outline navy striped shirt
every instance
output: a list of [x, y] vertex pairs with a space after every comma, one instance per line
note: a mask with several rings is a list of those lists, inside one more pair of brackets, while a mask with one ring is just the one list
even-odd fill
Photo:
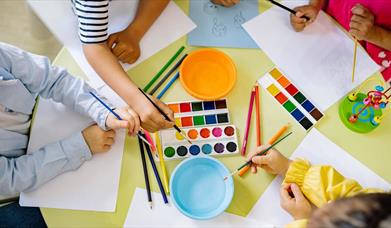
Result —
[[108, 13], [109, 5], [109, 0], [73, 0], [74, 11], [78, 18], [79, 30], [79, 36], [82, 43], [101, 43], [106, 41], [108, 37], [108, 25], [109, 17]]

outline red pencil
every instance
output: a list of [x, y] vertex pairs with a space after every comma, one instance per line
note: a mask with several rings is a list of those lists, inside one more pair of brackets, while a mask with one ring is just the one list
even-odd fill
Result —
[[261, 146], [261, 137], [260, 120], [260, 102], [259, 91], [259, 87], [257, 83], [255, 86], [255, 95], [256, 113], [256, 127], [257, 143], [257, 147]]
[[249, 105], [247, 120], [246, 125], [245, 133], [241, 150], [242, 157], [243, 156], [247, 153], [246, 152], [247, 144], [249, 132], [251, 120], [253, 107], [254, 100], [255, 94], [254, 88], [253, 87], [251, 94]]

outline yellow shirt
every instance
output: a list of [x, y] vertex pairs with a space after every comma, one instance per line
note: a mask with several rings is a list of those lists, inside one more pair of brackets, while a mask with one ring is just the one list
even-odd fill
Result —
[[[329, 202], [345, 197], [350, 197], [362, 193], [384, 192], [381, 189], [363, 189], [357, 181], [346, 178], [337, 171], [337, 170], [330, 166], [311, 166], [310, 161], [299, 159], [292, 162], [285, 176], [284, 183], [296, 183], [308, 200], [318, 208]], [[307, 227], [307, 222], [306, 218], [301, 220], [297, 220], [287, 225], [286, 227]]]

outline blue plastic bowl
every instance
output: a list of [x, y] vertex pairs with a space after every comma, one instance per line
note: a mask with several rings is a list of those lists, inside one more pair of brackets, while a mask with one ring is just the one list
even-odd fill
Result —
[[186, 159], [175, 168], [170, 180], [171, 198], [173, 203], [181, 213], [193, 219], [202, 220], [210, 219], [217, 216], [225, 211], [230, 204], [233, 197], [234, 189], [233, 179], [230, 177], [224, 181], [224, 177], [229, 175], [229, 171], [221, 162], [214, 158], [207, 156], [202, 157], [194, 157]]

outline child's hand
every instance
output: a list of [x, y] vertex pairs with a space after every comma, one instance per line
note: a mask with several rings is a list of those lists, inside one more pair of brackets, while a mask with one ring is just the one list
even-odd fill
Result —
[[303, 219], [307, 219], [310, 217], [312, 210], [311, 204], [310, 203], [305, 197], [302, 193], [300, 189], [296, 184], [292, 183], [293, 184], [287, 184], [282, 187], [280, 191], [280, 204], [282, 208], [286, 211], [296, 220]]
[[270, 145], [264, 145], [260, 147], [255, 151], [248, 156], [248, 160], [251, 160], [253, 164], [252, 165], [252, 172], [255, 173], [257, 172], [257, 166], [261, 167], [263, 169], [269, 173], [273, 174], [282, 175], [284, 176], [289, 167], [291, 160], [288, 159], [278, 151], [274, 149], [269, 150], [266, 155], [259, 156], [255, 156], [255, 155], [268, 147]]
[[102, 130], [100, 127], [95, 124], [83, 130], [82, 133], [83, 137], [89, 148], [92, 154], [107, 152], [111, 147], [114, 142], [115, 132], [114, 130], [106, 131]]
[[[295, 31], [299, 32], [303, 31], [305, 27], [311, 24], [316, 18], [320, 10], [320, 9], [312, 5], [303, 5], [305, 6], [300, 6], [293, 9], [297, 12], [294, 16], [294, 14], [290, 14], [290, 18], [291, 24]], [[301, 16], [306, 16], [311, 19], [309, 21]]]
[[120, 32], [114, 33], [109, 36], [107, 43], [112, 52], [117, 58], [119, 60], [124, 63], [128, 63], [130, 64], [136, 62], [136, 61], [140, 56], [141, 51], [140, 50], [139, 41], [142, 39], [130, 28], [124, 30]]
[[131, 108], [127, 107], [116, 109], [115, 108], [115, 112], [122, 118], [122, 120], [118, 120], [112, 113], [109, 114], [106, 120], [106, 125], [108, 128], [115, 129], [127, 128], [128, 130], [128, 134], [131, 136], [135, 136], [140, 129], [140, 121], [139, 117], [136, 112], [134, 112]]
[[225, 7], [230, 7], [235, 5], [239, 3], [241, 1], [239, 0], [211, 0], [211, 2], [215, 4], [224, 6]]
[[367, 40], [367, 41], [372, 39], [376, 32], [376, 28], [374, 20], [374, 15], [367, 9], [361, 5], [360, 4], [356, 4], [351, 10], [353, 15], [352, 14], [351, 20], [349, 25], [350, 27], [349, 33], [359, 40]]

